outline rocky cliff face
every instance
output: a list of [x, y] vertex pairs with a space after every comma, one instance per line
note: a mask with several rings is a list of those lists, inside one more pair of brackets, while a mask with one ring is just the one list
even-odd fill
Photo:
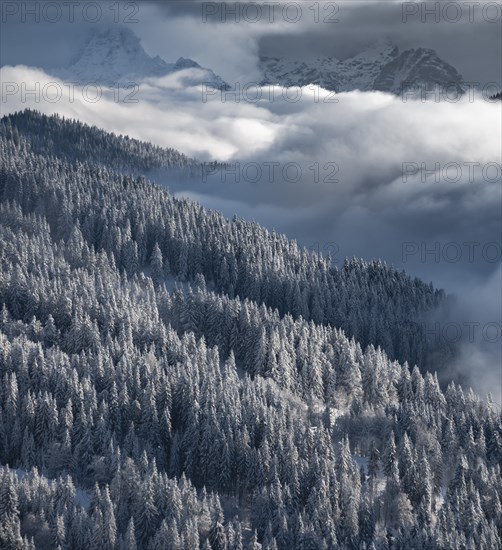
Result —
[[372, 85], [374, 90], [386, 91], [398, 94], [405, 89], [419, 89], [427, 91], [435, 87], [440, 87], [445, 90], [463, 93], [463, 79], [456, 69], [439, 58], [435, 50], [419, 48], [420, 49], [406, 50], [383, 67]]

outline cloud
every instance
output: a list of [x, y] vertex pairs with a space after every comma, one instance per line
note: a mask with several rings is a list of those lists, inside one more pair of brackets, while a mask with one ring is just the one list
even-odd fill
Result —
[[[501, 357], [502, 339], [502, 309], [501, 304], [502, 282], [502, 267], [499, 262], [496, 270], [480, 284], [479, 282], [458, 288], [462, 295], [451, 315], [456, 325], [451, 332], [453, 338], [456, 338], [455, 329], [460, 328], [463, 341], [457, 357], [443, 374], [443, 380], [452, 379], [461, 380], [464, 385], [473, 388], [482, 395], [490, 393], [500, 408], [502, 404], [502, 361]], [[440, 327], [443, 331], [448, 328], [446, 322]], [[465, 290], [471, 288], [471, 292]]]

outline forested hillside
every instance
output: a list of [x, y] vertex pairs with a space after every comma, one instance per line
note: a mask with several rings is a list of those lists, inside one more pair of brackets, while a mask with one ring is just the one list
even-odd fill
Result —
[[154, 169], [163, 169], [177, 170], [181, 173], [200, 175], [203, 164], [173, 149], [166, 149], [122, 135], [118, 136], [75, 120], [66, 119], [57, 115], [45, 116], [35, 111], [27, 110], [12, 114], [2, 120], [1, 134], [18, 145], [28, 140], [30, 151], [41, 155], [62, 157], [69, 160], [104, 165], [115, 170], [131, 172], [147, 172]]
[[[174, 199], [163, 189], [135, 176], [124, 175], [110, 170], [135, 159], [127, 144], [134, 143], [138, 157], [137, 167], [152, 166], [160, 159], [162, 150], [149, 145], [110, 137], [110, 146], [103, 145], [106, 134], [97, 129], [28, 111], [1, 119], [2, 155], [10, 160], [2, 168], [2, 199], [17, 201], [26, 212], [42, 210], [57, 238], [67, 237], [76, 222], [87, 244], [95, 250], [103, 250], [114, 256], [118, 269], [125, 269], [130, 276], [149, 263], [155, 246], [159, 247], [164, 274], [193, 282], [198, 273], [219, 292], [265, 304], [279, 312], [340, 328], [363, 345], [381, 346], [390, 357], [420, 365], [428, 364], [430, 352], [439, 351], [447, 359], [452, 352], [448, 345], [433, 336], [427, 341], [422, 319], [425, 314], [445, 303], [443, 292], [377, 261], [348, 260], [341, 269], [331, 265], [329, 259], [308, 252], [282, 235], [271, 233], [256, 224], [235, 218], [230, 222], [218, 213], [205, 210], [195, 203]], [[183, 157], [177, 152], [163, 152], [170, 158]], [[58, 147], [59, 143], [73, 144], [80, 139], [82, 145]], [[92, 166], [86, 161], [94, 158]]]
[[[340, 271], [281, 236], [239, 219], [230, 221], [191, 202], [173, 199], [165, 190], [142, 179], [68, 154], [59, 156], [31, 143], [31, 131], [17, 129], [18, 116], [2, 119], [0, 190], [0, 485], [0, 549], [160, 550], [319, 549], [502, 549], [502, 418], [497, 406], [451, 383], [443, 392], [435, 376], [393, 359], [423, 357], [429, 352], [423, 334], [403, 330], [403, 324], [440, 305], [444, 294], [379, 262], [348, 261]], [[40, 118], [48, 143], [58, 144], [71, 124], [28, 112], [30, 121]]]

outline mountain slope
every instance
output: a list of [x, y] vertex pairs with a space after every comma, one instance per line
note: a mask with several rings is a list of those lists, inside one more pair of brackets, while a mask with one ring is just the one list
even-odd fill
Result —
[[[52, 180], [42, 176], [36, 184], [24, 169], [43, 140], [44, 159], [51, 157], [62, 163], [70, 161], [69, 171], [73, 173], [75, 162], [84, 163], [91, 157], [102, 159], [103, 131], [89, 129], [84, 148], [75, 148], [68, 156], [66, 148], [59, 148], [57, 144], [71, 140], [71, 122], [61, 123], [57, 117], [48, 117], [30, 112], [2, 118], [0, 129], [4, 150], [12, 152], [13, 159], [18, 158], [15, 169], [9, 165], [2, 171], [4, 200], [16, 200], [28, 207], [35, 200], [48, 194], [53, 196], [50, 209], [89, 227], [89, 243], [96, 247], [109, 246], [120, 251], [120, 266], [135, 271], [150, 255], [156, 240], [175, 274], [183, 279], [194, 281], [198, 273], [213, 282], [218, 292], [250, 299], [278, 310], [281, 315], [288, 314], [341, 328], [364, 345], [372, 344], [383, 347], [390, 357], [426, 366], [430, 355], [438, 348], [448, 356], [451, 348], [443, 342], [429, 341], [420, 322], [423, 316], [445, 305], [445, 293], [377, 261], [347, 260], [342, 269], [331, 266], [329, 260], [306, 252], [284, 236], [269, 232], [256, 224], [237, 219], [229, 221], [215, 212], [206, 212], [198, 205], [189, 203], [190, 214], [180, 215], [185, 203], [173, 199], [165, 190], [143, 182], [130, 179], [118, 186], [103, 181], [105, 172], [92, 169], [96, 181], [91, 193], [103, 205], [95, 220], [90, 220], [84, 203], [76, 199], [69, 174], [64, 201], [62, 193], [54, 193]], [[113, 242], [103, 241], [95, 229], [104, 225], [132, 228], [126, 239], [117, 236]], [[19, 186], [8, 184], [18, 171], [23, 184]], [[153, 213], [144, 208], [152, 199], [158, 205]], [[100, 163], [103, 167], [115, 169], [113, 156], [110, 164]], [[43, 127], [45, 138], [40, 137], [39, 127]], [[136, 252], [131, 256], [130, 246], [136, 246]], [[36, 122], [19, 122], [26, 117]], [[58, 217], [50, 222], [59, 224]]]
[[9, 139], [29, 141], [30, 150], [34, 153], [45, 156], [52, 155], [72, 161], [86, 162], [106, 166], [110, 169], [132, 173], [146, 173], [155, 169], [176, 170], [180, 173], [194, 174], [200, 176], [202, 172], [202, 163], [170, 148], [163, 148], [125, 136], [119, 136], [74, 120], [62, 118], [58, 115], [42, 116], [35, 111], [28, 110], [9, 115], [0, 126], [0, 131], [4, 137], [10, 136]]
[[455, 68], [440, 59], [434, 50], [419, 48], [405, 51], [384, 66], [373, 83], [373, 90], [387, 91], [397, 94], [408, 89], [414, 89], [432, 92], [435, 87], [439, 87], [449, 93], [463, 94], [463, 80]]

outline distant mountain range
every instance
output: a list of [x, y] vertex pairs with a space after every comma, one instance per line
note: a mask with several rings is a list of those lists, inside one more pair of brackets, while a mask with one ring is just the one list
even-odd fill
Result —
[[387, 40], [381, 40], [356, 55], [344, 60], [333, 57], [320, 57], [307, 61], [286, 58], [264, 57], [260, 58], [260, 67], [263, 75], [262, 84], [277, 84], [283, 86], [304, 86], [310, 84], [317, 84], [328, 90], [336, 92], [345, 92], [354, 90], [369, 91], [381, 91], [398, 94], [407, 89], [431, 90], [438, 86], [462, 94], [464, 90], [464, 80], [456, 69], [441, 59], [433, 49], [417, 48], [399, 52], [399, 48]]
[[[317, 84], [330, 91], [337, 92], [360, 91], [380, 91], [398, 94], [407, 89], [433, 90], [437, 86], [462, 94], [465, 90], [465, 81], [456, 69], [440, 58], [433, 49], [418, 48], [399, 51], [398, 46], [383, 38], [352, 57], [342, 60], [332, 57], [319, 57], [308, 61], [294, 58], [260, 57], [261, 85], [300, 86]], [[158, 56], [152, 57], [146, 53], [135, 33], [129, 28], [115, 26], [96, 31], [68, 67], [55, 69], [50, 72], [59, 78], [81, 84], [94, 83], [106, 86], [132, 82], [139, 83], [149, 78], [178, 74], [184, 86], [207, 84], [221, 91], [231, 90], [232, 86], [209, 68], [202, 67], [192, 59], [181, 57], [174, 63], [169, 63]]]

